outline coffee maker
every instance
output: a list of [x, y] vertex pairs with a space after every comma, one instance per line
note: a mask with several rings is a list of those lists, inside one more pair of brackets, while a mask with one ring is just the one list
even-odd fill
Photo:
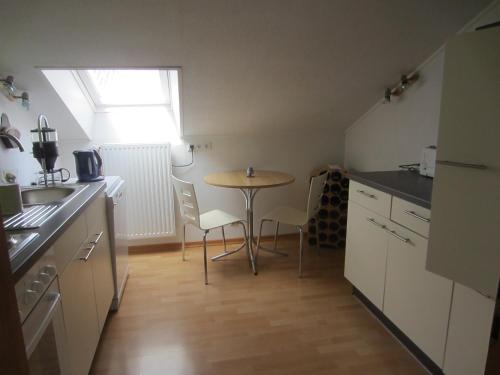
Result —
[[[48, 120], [46, 116], [42, 114], [38, 118], [38, 125], [36, 129], [30, 130], [33, 147], [33, 155], [38, 161], [42, 167], [40, 174], [44, 174], [41, 180], [47, 187], [49, 180], [49, 176], [52, 183], [68, 181], [70, 174], [68, 170], [64, 168], [54, 169], [58, 155], [58, 140], [57, 131], [53, 128], [49, 128]], [[63, 177], [63, 171], [67, 173], [66, 178]]]

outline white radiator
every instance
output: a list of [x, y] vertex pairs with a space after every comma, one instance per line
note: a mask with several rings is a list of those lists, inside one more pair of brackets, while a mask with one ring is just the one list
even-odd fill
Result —
[[142, 239], [169, 236], [175, 234], [175, 225], [173, 195], [173, 186], [171, 180], [171, 157], [169, 144], [106, 144], [101, 146], [100, 151], [103, 161], [104, 174], [120, 176], [125, 180], [127, 189], [127, 205], [128, 239]]

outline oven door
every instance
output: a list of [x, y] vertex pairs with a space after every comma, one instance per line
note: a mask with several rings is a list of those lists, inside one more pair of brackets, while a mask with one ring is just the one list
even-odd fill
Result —
[[56, 278], [30, 313], [24, 322], [22, 327], [26, 351], [29, 363], [30, 375], [36, 375], [40, 374], [49, 375], [57, 375], [64, 374], [65, 362], [64, 347], [65, 349], [65, 332], [57, 278]]

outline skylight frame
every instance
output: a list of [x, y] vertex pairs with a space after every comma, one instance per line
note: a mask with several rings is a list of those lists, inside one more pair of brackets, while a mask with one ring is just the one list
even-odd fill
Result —
[[[140, 68], [136, 69], [116, 68], [92, 68], [90, 69], [83, 69], [73, 70], [72, 72], [80, 88], [89, 102], [94, 112], [107, 112], [123, 108], [144, 107], [167, 107], [171, 109], [172, 105], [172, 90], [169, 79], [168, 72], [173, 69], [167, 68]], [[100, 96], [88, 73], [89, 70], [127, 70], [131, 71], [138, 70], [149, 70], [158, 71], [160, 74], [160, 82], [164, 96], [168, 99], [163, 102], [159, 103], [138, 103], [116, 104], [102, 103], [99, 99]], [[145, 91], [143, 95], [147, 95], [147, 91]]]

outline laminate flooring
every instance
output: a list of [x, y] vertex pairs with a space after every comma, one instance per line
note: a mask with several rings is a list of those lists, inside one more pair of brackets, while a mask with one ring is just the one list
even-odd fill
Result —
[[[208, 265], [209, 285], [204, 286], [202, 247], [188, 248], [188, 261], [182, 262], [180, 250], [130, 255], [130, 275], [119, 311], [109, 315], [91, 370], [92, 375], [115, 374], [119, 375], [194, 374], [210, 375], [239, 374], [243, 375], [260, 374], [425, 374], [426, 372], [416, 361], [351, 294], [351, 286], [343, 276], [344, 252], [339, 250], [322, 249], [318, 255], [316, 248], [304, 249], [304, 278], [297, 278], [298, 241], [282, 240], [277, 247], [288, 249], [288, 258], [261, 252], [258, 277], [253, 275], [243, 251]], [[222, 246], [209, 246], [210, 256], [221, 252]]]

